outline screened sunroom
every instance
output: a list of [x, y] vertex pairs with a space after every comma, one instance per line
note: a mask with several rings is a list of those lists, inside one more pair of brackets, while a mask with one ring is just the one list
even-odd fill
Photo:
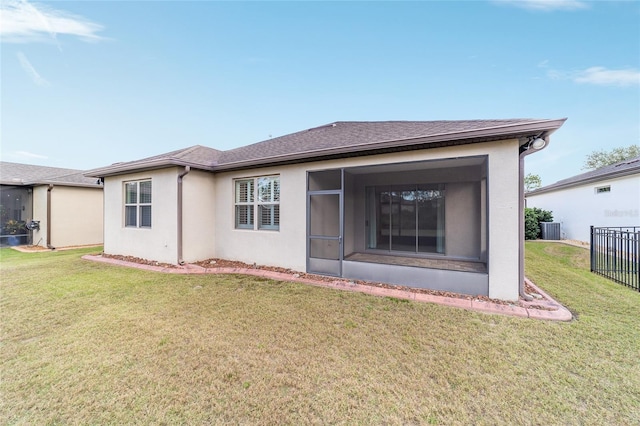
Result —
[[470, 157], [345, 168], [307, 172], [307, 271], [346, 278], [385, 282], [414, 287], [483, 295], [488, 295], [487, 250], [487, 156]]
[[18, 186], [0, 185], [0, 246], [11, 246], [31, 244], [31, 234], [26, 225], [26, 221], [32, 219], [32, 193], [33, 191], [31, 187]]

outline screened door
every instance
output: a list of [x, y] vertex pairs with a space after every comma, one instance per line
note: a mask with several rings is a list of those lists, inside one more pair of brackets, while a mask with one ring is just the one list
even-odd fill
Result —
[[341, 271], [343, 255], [343, 243], [342, 232], [343, 226], [342, 213], [343, 209], [342, 176], [341, 170], [331, 170], [319, 172], [310, 172], [308, 176], [307, 209], [307, 228], [308, 242], [307, 247], [308, 259], [307, 266], [308, 272], [336, 276], [341, 276]]

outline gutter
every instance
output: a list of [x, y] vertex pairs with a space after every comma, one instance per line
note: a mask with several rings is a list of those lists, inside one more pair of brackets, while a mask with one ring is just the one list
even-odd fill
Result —
[[185, 263], [183, 259], [183, 178], [191, 171], [191, 167], [187, 165], [184, 169], [184, 171], [178, 174], [177, 181], [177, 246], [178, 264], [182, 265]]
[[47, 201], [46, 224], [47, 229], [46, 234], [46, 245], [48, 249], [55, 250], [55, 247], [51, 243], [51, 200], [52, 196], [51, 193], [54, 187], [54, 184], [49, 184], [47, 190]]
[[[532, 301], [532, 297], [526, 294], [525, 289], [524, 259], [525, 253], [524, 243], [525, 221], [524, 215], [525, 203], [524, 183], [525, 173], [525, 169], [524, 165], [526, 156], [542, 149], [549, 145], [549, 132], [544, 132], [537, 137], [529, 138], [528, 142], [520, 146], [521, 152], [519, 155], [519, 206], [519, 258], [518, 262], [519, 266], [519, 293], [521, 297], [528, 301]], [[532, 142], [536, 138], [542, 138], [546, 143], [542, 148], [536, 149], [531, 146]]]

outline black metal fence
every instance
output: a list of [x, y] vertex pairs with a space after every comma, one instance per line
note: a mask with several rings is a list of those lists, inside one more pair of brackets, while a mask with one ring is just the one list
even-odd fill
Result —
[[597, 227], [591, 226], [591, 244], [590, 248], [591, 260], [591, 271], [634, 289], [640, 291], [640, 227]]

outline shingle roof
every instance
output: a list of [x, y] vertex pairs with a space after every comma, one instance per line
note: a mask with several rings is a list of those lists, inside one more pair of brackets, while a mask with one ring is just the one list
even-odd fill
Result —
[[602, 181], [609, 179], [631, 175], [640, 174], [640, 157], [637, 157], [580, 174], [534, 190], [527, 192], [527, 196], [554, 191], [584, 184]]
[[84, 175], [91, 176], [101, 176], [118, 174], [128, 172], [135, 170], [147, 170], [172, 166], [189, 166], [198, 169], [212, 171], [218, 162], [221, 151], [211, 148], [198, 145], [158, 155], [128, 162], [116, 163], [109, 166], [87, 171]]
[[[88, 176], [102, 176], [118, 174], [143, 169], [149, 169], [174, 165], [186, 165], [212, 171], [256, 167], [262, 165], [315, 160], [350, 155], [363, 155], [401, 149], [412, 149], [479, 142], [511, 138], [522, 138], [532, 136], [547, 135], [558, 129], [566, 119], [551, 120], [541, 119], [496, 119], [488, 120], [433, 121], [336, 122], [226, 151], [220, 151], [200, 146], [126, 163], [117, 163], [113, 165], [88, 171]], [[184, 158], [187, 152], [191, 153], [189, 159]]]
[[8, 162], [0, 162], [0, 184], [7, 185], [27, 185], [54, 184], [70, 186], [80, 186], [97, 187], [96, 178], [84, 177], [84, 172], [80, 170], [61, 168], [42, 166]]
[[343, 148], [371, 148], [386, 142], [400, 142], [440, 135], [449, 135], [484, 129], [494, 129], [499, 127], [520, 124], [525, 120], [513, 119], [511, 120], [479, 120], [457, 121], [393, 121], [371, 122], [337, 122], [264, 141], [232, 150], [223, 152], [220, 159], [222, 165], [283, 156], [292, 154], [328, 151]]

